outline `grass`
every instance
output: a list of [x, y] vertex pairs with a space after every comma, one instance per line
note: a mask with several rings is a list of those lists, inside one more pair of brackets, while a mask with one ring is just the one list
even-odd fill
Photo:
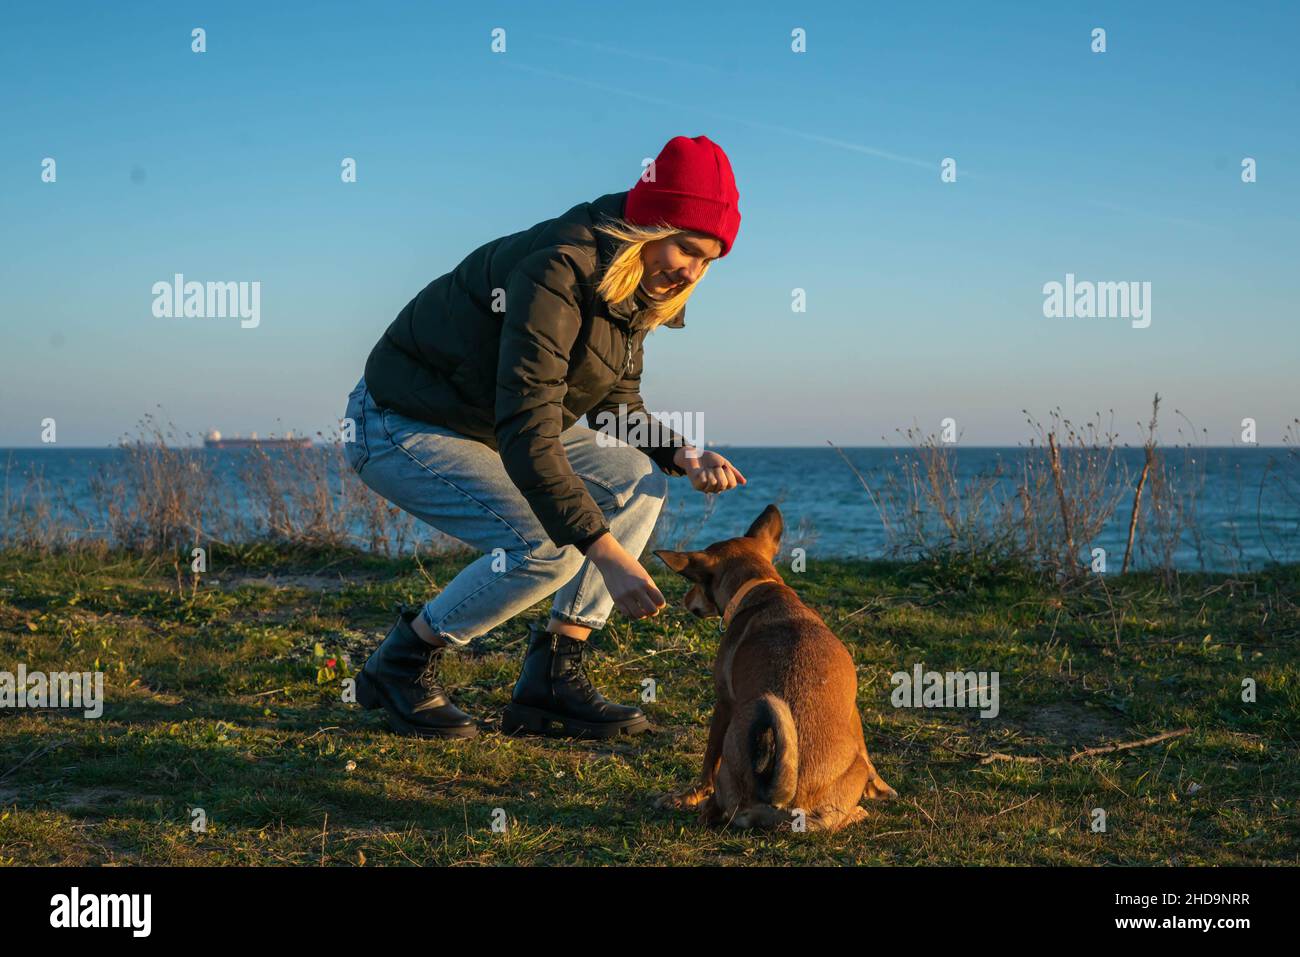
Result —
[[[613, 744], [507, 737], [494, 730], [522, 656], [524, 627], [519, 619], [485, 636], [446, 669], [458, 703], [492, 726], [473, 742], [422, 742], [391, 735], [381, 716], [341, 702], [339, 681], [356, 669], [393, 620], [392, 603], [424, 598], [466, 563], [464, 554], [403, 561], [347, 552], [304, 553], [259, 547], [216, 556], [201, 583], [138, 556], [0, 552], [0, 669], [104, 671], [106, 706], [97, 721], [58, 711], [0, 710], [0, 862], [11, 864], [315, 865], [794, 864], [1297, 864], [1300, 682], [1300, 566], [1243, 576], [1182, 576], [1175, 591], [1143, 573], [1089, 583], [1068, 593], [1011, 572], [934, 565], [824, 561], [786, 577], [846, 643], [855, 658], [868, 748], [901, 799], [871, 806], [867, 822], [834, 835], [706, 830], [689, 814], [654, 809], [653, 796], [695, 779], [711, 706], [716, 630], [680, 609], [683, 584], [663, 568], [652, 569], [671, 606], [654, 621], [631, 624], [617, 617], [599, 638], [591, 671], [598, 686], [617, 701], [637, 701], [645, 678], [655, 679], [657, 701], [642, 703], [657, 731]], [[974, 710], [893, 708], [890, 675], [918, 663], [931, 670], [999, 671], [1001, 714], [982, 720]], [[1155, 745], [1068, 761], [1076, 750], [1187, 727], [1191, 733]], [[1257, 682], [1257, 702], [1240, 700], [1245, 677]], [[981, 762], [992, 751], [1041, 760]], [[1106, 832], [1090, 829], [1094, 807], [1107, 812]], [[191, 829], [195, 808], [204, 809], [206, 831]]]

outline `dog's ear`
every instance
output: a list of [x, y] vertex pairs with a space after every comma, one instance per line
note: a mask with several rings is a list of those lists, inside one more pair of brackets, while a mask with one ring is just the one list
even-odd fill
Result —
[[757, 540], [768, 556], [769, 560], [773, 560], [778, 553], [783, 532], [783, 517], [775, 504], [769, 504], [746, 532], [746, 537]]
[[660, 558], [670, 569], [693, 581], [706, 581], [712, 573], [715, 563], [714, 557], [703, 551], [684, 551], [656, 550], [652, 553]]

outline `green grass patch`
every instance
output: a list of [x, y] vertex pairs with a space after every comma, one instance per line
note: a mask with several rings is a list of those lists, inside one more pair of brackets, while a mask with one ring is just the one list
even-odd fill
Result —
[[[671, 604], [655, 621], [631, 623], [617, 617], [596, 640], [592, 678], [612, 699], [638, 701], [644, 678], [656, 681], [657, 701], [643, 704], [656, 731], [610, 744], [507, 737], [494, 730], [523, 656], [525, 622], [508, 622], [454, 657], [445, 672], [458, 703], [490, 726], [472, 742], [413, 741], [390, 734], [381, 715], [341, 703], [339, 681], [357, 670], [394, 619], [394, 604], [425, 600], [464, 567], [466, 555], [396, 560], [349, 552], [280, 551], [263, 546], [214, 557], [213, 571], [197, 582], [171, 565], [127, 555], [0, 553], [0, 670], [102, 671], [106, 701], [103, 717], [22, 709], [0, 710], [0, 863], [21, 864], [888, 864], [1297, 864], [1300, 682], [1300, 568], [1288, 566], [1246, 576], [1182, 576], [1175, 588], [1142, 573], [1062, 591], [1023, 573], [920, 564], [826, 561], [786, 578], [850, 647], [859, 672], [859, 702], [872, 759], [901, 800], [871, 805], [867, 822], [834, 835], [707, 830], [691, 815], [654, 809], [653, 796], [688, 784], [698, 773], [712, 697], [716, 629], [681, 610], [683, 583], [652, 567]], [[1001, 711], [984, 720], [974, 710], [893, 708], [890, 676], [919, 662], [929, 671], [998, 671]], [[1070, 760], [1080, 750], [1187, 727], [1190, 733], [1158, 744]], [[1258, 700], [1242, 702], [1242, 680], [1254, 679]], [[1096, 807], [1106, 812], [1106, 832], [1090, 829]], [[994, 752], [1032, 761], [983, 760]], [[199, 808], [207, 830], [191, 828]]]

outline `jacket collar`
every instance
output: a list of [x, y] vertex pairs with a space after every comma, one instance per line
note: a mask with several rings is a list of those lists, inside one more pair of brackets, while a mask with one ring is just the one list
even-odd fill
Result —
[[[590, 203], [593, 225], [604, 217], [621, 218], [624, 214], [627, 191], [605, 194]], [[609, 316], [635, 326], [648, 308], [639, 293], [621, 303], [606, 303]], [[603, 268], [612, 258], [616, 250], [617, 241], [602, 232], [594, 231], [599, 268]], [[664, 325], [670, 328], [682, 328], [685, 324], [686, 309], [684, 308]]]
[[[644, 303], [639, 293], [621, 303], [607, 303], [607, 310], [610, 316], [635, 327], [648, 311], [648, 305]], [[684, 306], [675, 317], [663, 324], [670, 328], [682, 328], [685, 324], [684, 318], [686, 311]]]

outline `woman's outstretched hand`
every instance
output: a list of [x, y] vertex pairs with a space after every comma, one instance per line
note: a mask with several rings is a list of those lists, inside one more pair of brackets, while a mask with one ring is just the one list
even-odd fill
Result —
[[719, 493], [747, 483], [742, 473], [724, 457], [716, 452], [699, 450], [689, 447], [682, 447], [674, 454], [673, 463], [686, 470], [687, 476], [693, 487], [700, 491], [708, 493]]
[[655, 616], [666, 603], [664, 597], [645, 568], [625, 549], [617, 541], [612, 534], [607, 533], [598, 538], [587, 550], [586, 555], [597, 567], [616, 606], [621, 612], [631, 618], [637, 619]]

